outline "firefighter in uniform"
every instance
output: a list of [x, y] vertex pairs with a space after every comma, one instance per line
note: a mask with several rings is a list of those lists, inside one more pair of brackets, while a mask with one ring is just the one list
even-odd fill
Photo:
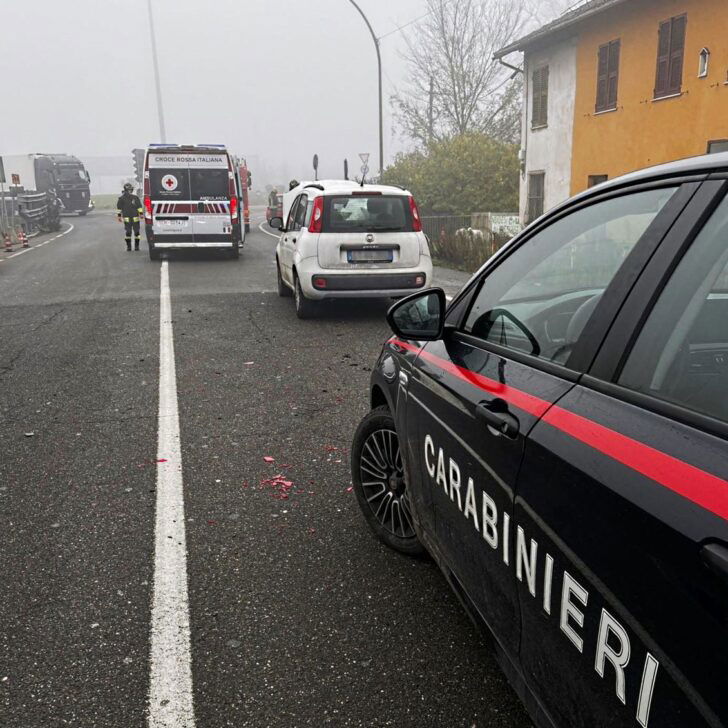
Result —
[[117, 217], [119, 221], [124, 223], [125, 231], [125, 239], [127, 251], [131, 251], [131, 242], [132, 230], [134, 234], [134, 250], [138, 251], [140, 243], [140, 219], [143, 213], [143, 209], [142, 204], [139, 198], [133, 191], [134, 189], [132, 184], [126, 183], [123, 188], [123, 192], [117, 202]]

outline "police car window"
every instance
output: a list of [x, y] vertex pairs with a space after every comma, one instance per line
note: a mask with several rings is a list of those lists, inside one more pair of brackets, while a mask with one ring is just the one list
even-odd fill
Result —
[[561, 364], [565, 363], [605, 290], [634, 246], [674, 192], [676, 188], [662, 188], [626, 195], [597, 203], [567, 215], [538, 233], [507, 258], [485, 278], [465, 323], [465, 331], [484, 340]]
[[626, 387], [679, 405], [728, 423], [728, 281], [728, 198], [725, 198], [680, 262], [649, 316], [617, 381]]

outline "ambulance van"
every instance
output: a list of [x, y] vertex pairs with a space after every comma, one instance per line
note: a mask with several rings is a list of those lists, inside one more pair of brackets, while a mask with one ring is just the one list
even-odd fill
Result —
[[237, 258], [244, 239], [244, 228], [241, 224], [240, 203], [241, 195], [231, 159], [224, 145], [187, 145], [153, 144], [146, 150], [144, 174], [144, 207], [145, 229], [151, 259], [156, 260], [162, 251], [190, 249], [219, 249], [228, 251]]

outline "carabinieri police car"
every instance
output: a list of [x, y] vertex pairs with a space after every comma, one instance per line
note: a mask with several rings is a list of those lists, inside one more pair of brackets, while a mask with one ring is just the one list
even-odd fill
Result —
[[371, 411], [358, 427], [351, 453], [355, 492], [366, 519], [382, 541], [406, 553], [430, 552], [473, 619], [485, 627], [503, 666], [539, 726], [564, 727], [630, 726], [683, 728], [728, 726], [728, 235], [728, 154], [715, 154], [652, 168], [601, 184], [542, 216], [484, 265], [448, 307], [442, 289], [423, 290], [394, 304], [387, 316], [395, 335], [385, 344], [371, 381]]

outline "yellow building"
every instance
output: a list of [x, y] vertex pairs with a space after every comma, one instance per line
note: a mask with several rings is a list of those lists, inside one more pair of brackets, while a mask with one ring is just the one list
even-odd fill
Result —
[[514, 51], [524, 52], [524, 103], [522, 145], [523, 174], [521, 211], [526, 219], [597, 182], [647, 166], [708, 152], [728, 150], [728, 0], [590, 0], [496, 54], [501, 60]]

